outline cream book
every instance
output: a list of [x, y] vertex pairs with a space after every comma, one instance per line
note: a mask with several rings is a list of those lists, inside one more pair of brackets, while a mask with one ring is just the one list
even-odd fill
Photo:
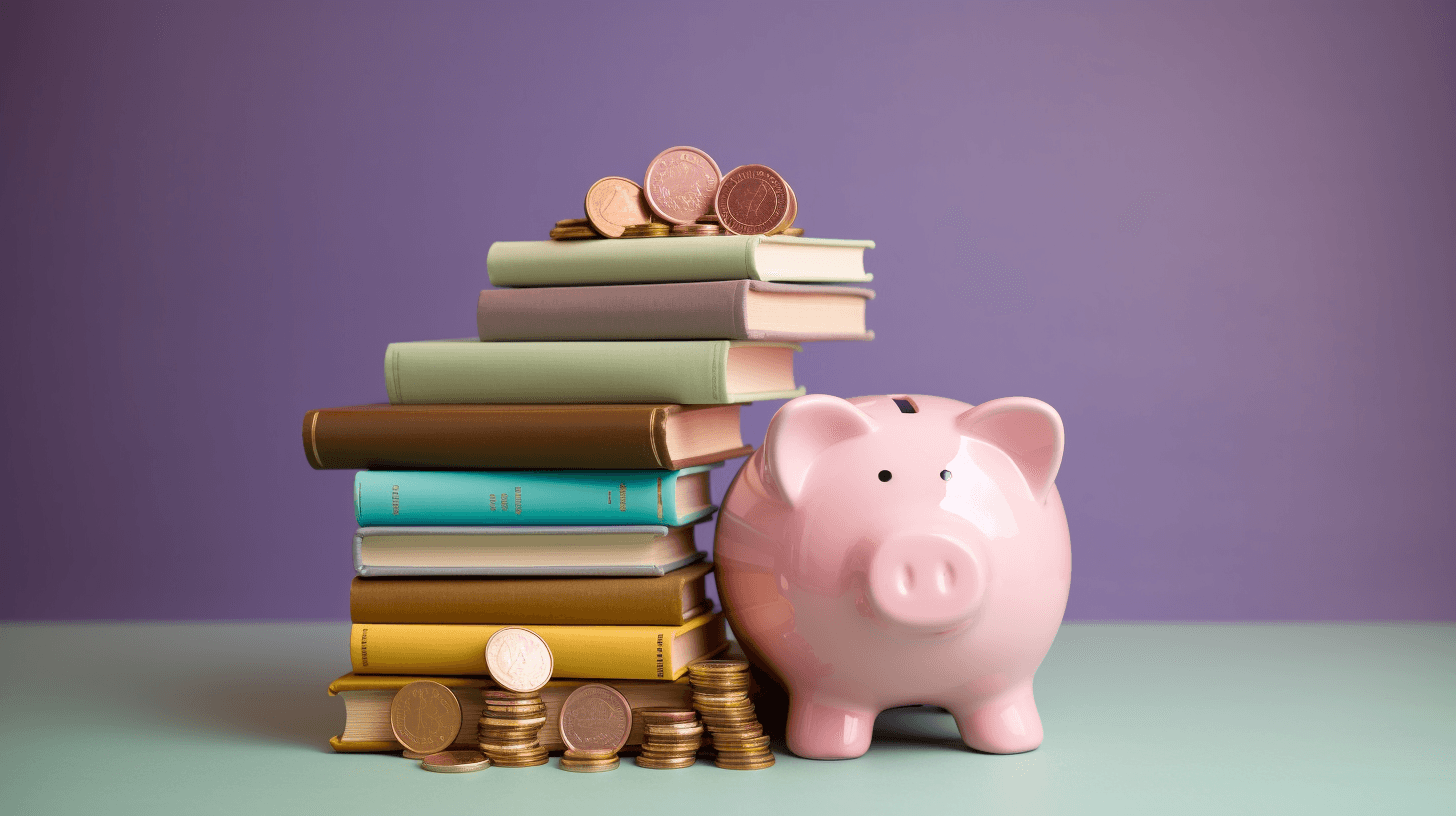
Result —
[[[489, 679], [477, 677], [368, 675], [349, 673], [329, 684], [328, 693], [345, 701], [345, 723], [341, 734], [330, 739], [331, 748], [340, 752], [381, 752], [400, 751], [404, 748], [394, 738], [390, 722], [390, 707], [397, 689], [417, 680], [430, 680], [451, 687], [461, 705], [461, 729], [451, 750], [477, 749], [478, 722], [483, 709], [481, 689], [494, 687]], [[624, 695], [632, 709], [653, 707], [692, 708], [692, 687], [684, 678], [676, 682], [605, 680], [552, 680], [539, 692], [546, 709], [546, 719], [538, 738], [541, 745], [551, 751], [564, 751], [560, 728], [560, 708], [566, 696], [581, 685], [590, 682], [605, 682]], [[627, 747], [639, 747], [643, 738], [643, 724], [635, 717], [627, 741]]]

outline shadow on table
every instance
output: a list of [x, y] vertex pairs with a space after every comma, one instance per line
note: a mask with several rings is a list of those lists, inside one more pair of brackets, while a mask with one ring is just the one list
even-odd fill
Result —
[[180, 727], [216, 733], [235, 741], [256, 741], [287, 744], [332, 754], [328, 739], [342, 731], [344, 716], [343, 703], [327, 697], [326, 688], [331, 676], [324, 679], [247, 673], [225, 673], [208, 676], [201, 674], [175, 677], [175, 684], [155, 684], [146, 702], [156, 715], [173, 720]]

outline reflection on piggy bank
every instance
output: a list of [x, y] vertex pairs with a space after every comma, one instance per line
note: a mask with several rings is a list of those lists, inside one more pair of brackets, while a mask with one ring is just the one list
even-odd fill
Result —
[[868, 750], [874, 719], [884, 709], [909, 704], [940, 705], [952, 712], [967, 746], [984, 752], [1015, 753], [1037, 748], [1044, 734], [1032, 693], [1032, 678], [1059, 629], [1068, 595], [1071, 563], [1068, 526], [1054, 481], [1063, 456], [1064, 432], [1060, 417], [1048, 404], [1029, 398], [1003, 398], [977, 405], [920, 395], [841, 398], [813, 394], [787, 402], [772, 419], [764, 445], [744, 464], [725, 497], [717, 527], [715, 553], [718, 588], [732, 627], [752, 659], [771, 670], [789, 692], [788, 748], [802, 757], [855, 758]]

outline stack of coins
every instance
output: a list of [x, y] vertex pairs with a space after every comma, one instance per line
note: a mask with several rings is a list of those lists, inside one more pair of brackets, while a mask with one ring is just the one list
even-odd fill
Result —
[[693, 702], [710, 734], [715, 753], [715, 763], [718, 767], [739, 770], [755, 770], [772, 766], [775, 760], [768, 746], [769, 741], [757, 719], [753, 703], [748, 698], [749, 678], [747, 661], [742, 660], [702, 660], [689, 665], [690, 681], [694, 689]]
[[670, 234], [669, 224], [657, 222], [649, 222], [651, 223], [632, 225], [625, 227], [621, 238], [637, 238], [664, 237]]
[[588, 220], [584, 218], [578, 219], [565, 219], [556, 222], [554, 227], [550, 230], [549, 237], [553, 240], [568, 240], [593, 239], [602, 237], [592, 228]]
[[682, 225], [673, 225], [670, 229], [671, 236], [712, 236], [724, 234], [722, 228], [716, 224], [696, 222]]
[[644, 739], [636, 762], [639, 766], [654, 769], [676, 769], [689, 767], [696, 762], [696, 754], [702, 742], [703, 727], [694, 711], [668, 708], [645, 708], [634, 711], [634, 716], [640, 717], [644, 724]]
[[608, 749], [584, 750], [577, 750], [567, 749], [560, 761], [560, 769], [583, 773], [590, 773], [614, 770], [619, 767], [620, 761], [616, 751]]
[[537, 692], [518, 692], [501, 689], [485, 689], [482, 693], [485, 705], [479, 723], [479, 749], [498, 767], [529, 767], [544, 764], [548, 761], [549, 752], [539, 744], [539, 733], [546, 720], [546, 708]]

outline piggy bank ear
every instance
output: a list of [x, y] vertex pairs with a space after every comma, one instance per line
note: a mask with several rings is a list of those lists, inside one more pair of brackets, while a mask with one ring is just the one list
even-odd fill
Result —
[[764, 446], [764, 474], [769, 486], [791, 505], [799, 498], [811, 465], [825, 449], [839, 442], [874, 431], [877, 427], [870, 417], [846, 400], [833, 396], [816, 394], [796, 398], [779, 409], [769, 425]]
[[1033, 497], [1039, 503], [1045, 500], [1053, 484], [1062, 460], [1064, 445], [1064, 426], [1058, 413], [1049, 405], [1039, 400], [1021, 397], [1011, 397], [985, 402], [961, 414], [956, 421], [956, 428], [965, 436], [992, 444], [1007, 454], [1025, 479]]

